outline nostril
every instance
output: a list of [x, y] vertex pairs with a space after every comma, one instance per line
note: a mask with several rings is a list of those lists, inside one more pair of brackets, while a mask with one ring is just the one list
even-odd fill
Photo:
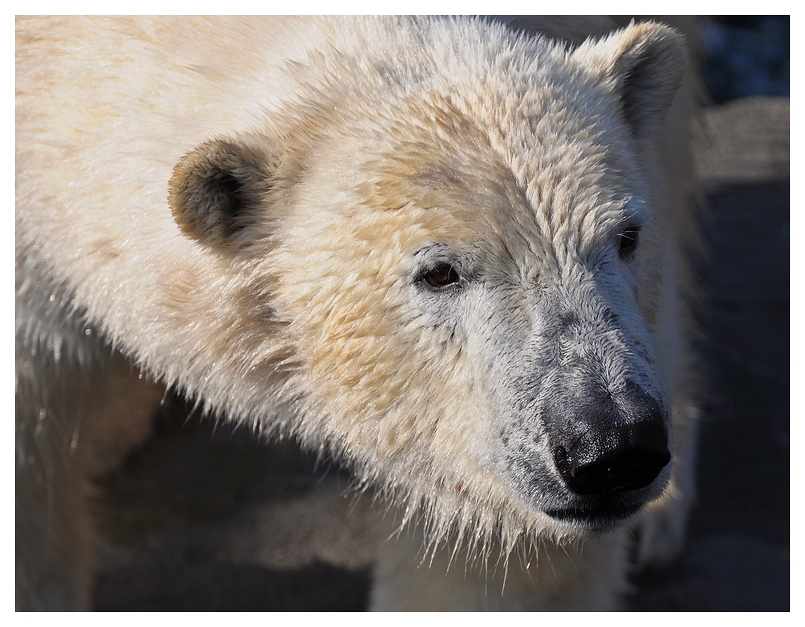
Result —
[[572, 478], [569, 487], [578, 494], [599, 494], [611, 492], [620, 492], [640, 489], [648, 485], [655, 479], [670, 460], [670, 455], [666, 448], [665, 456], [643, 451], [625, 451], [616, 455], [596, 460], [592, 463], [572, 466], [570, 473]]
[[570, 490], [581, 495], [589, 495], [636, 490], [649, 485], [671, 460], [664, 428], [656, 422], [641, 422], [609, 428], [604, 434], [593, 430], [587, 432], [568, 449], [561, 446], [554, 448], [553, 453], [555, 464], [563, 480]]

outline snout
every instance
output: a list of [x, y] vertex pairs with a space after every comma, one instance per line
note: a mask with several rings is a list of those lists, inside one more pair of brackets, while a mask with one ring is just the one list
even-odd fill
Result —
[[637, 386], [631, 384], [624, 393], [613, 396], [604, 392], [590, 395], [579, 404], [574, 402], [554, 409], [560, 416], [554, 416], [554, 425], [561, 425], [550, 438], [551, 452], [556, 469], [567, 488], [576, 495], [601, 496], [638, 490], [650, 485], [658, 476], [671, 459], [663, 411], [657, 401]]

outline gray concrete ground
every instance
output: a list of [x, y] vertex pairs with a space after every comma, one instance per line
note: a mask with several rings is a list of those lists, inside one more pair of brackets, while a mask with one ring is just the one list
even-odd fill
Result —
[[[757, 98], [711, 108], [705, 118], [705, 131], [699, 139], [696, 164], [711, 206], [703, 225], [710, 252], [700, 269], [702, 280], [703, 375], [710, 392], [701, 431], [699, 501], [691, 519], [688, 546], [679, 560], [664, 571], [636, 573], [628, 608], [642, 611], [789, 610], [789, 461], [789, 100]], [[157, 422], [155, 437], [132, 455], [123, 469], [104, 480], [96, 508], [102, 535], [94, 598], [98, 610], [362, 610], [366, 606], [371, 561], [379, 542], [369, 497], [351, 498], [348, 474], [332, 465], [318, 468], [291, 444], [263, 445], [246, 433], [189, 417], [181, 402], [170, 398]]]

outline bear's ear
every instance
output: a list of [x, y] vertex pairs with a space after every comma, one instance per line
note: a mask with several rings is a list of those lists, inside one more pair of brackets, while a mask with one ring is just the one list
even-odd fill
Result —
[[268, 144], [261, 138], [244, 137], [232, 140], [218, 139], [203, 144], [182, 158], [176, 166], [169, 184], [169, 200], [175, 220], [185, 235], [209, 246], [231, 248], [243, 240], [241, 234], [258, 220], [265, 197], [272, 186], [273, 175], [277, 167]]
[[574, 51], [573, 56], [587, 71], [612, 84], [621, 104], [623, 115], [636, 137], [643, 137], [657, 131], [683, 78], [687, 63], [687, 52], [684, 37], [676, 31], [666, 26], [650, 22], [630, 26], [601, 40], [588, 40]]

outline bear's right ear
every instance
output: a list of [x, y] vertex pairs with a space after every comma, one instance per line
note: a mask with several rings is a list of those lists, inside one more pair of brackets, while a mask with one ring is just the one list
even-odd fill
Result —
[[272, 173], [276, 172], [277, 164], [266, 142], [261, 138], [239, 138], [235, 140], [217, 139], [203, 144], [182, 158], [176, 166], [169, 184], [169, 200], [175, 220], [185, 235], [209, 246], [231, 248], [242, 240], [237, 236], [259, 219], [265, 196], [272, 186]]

